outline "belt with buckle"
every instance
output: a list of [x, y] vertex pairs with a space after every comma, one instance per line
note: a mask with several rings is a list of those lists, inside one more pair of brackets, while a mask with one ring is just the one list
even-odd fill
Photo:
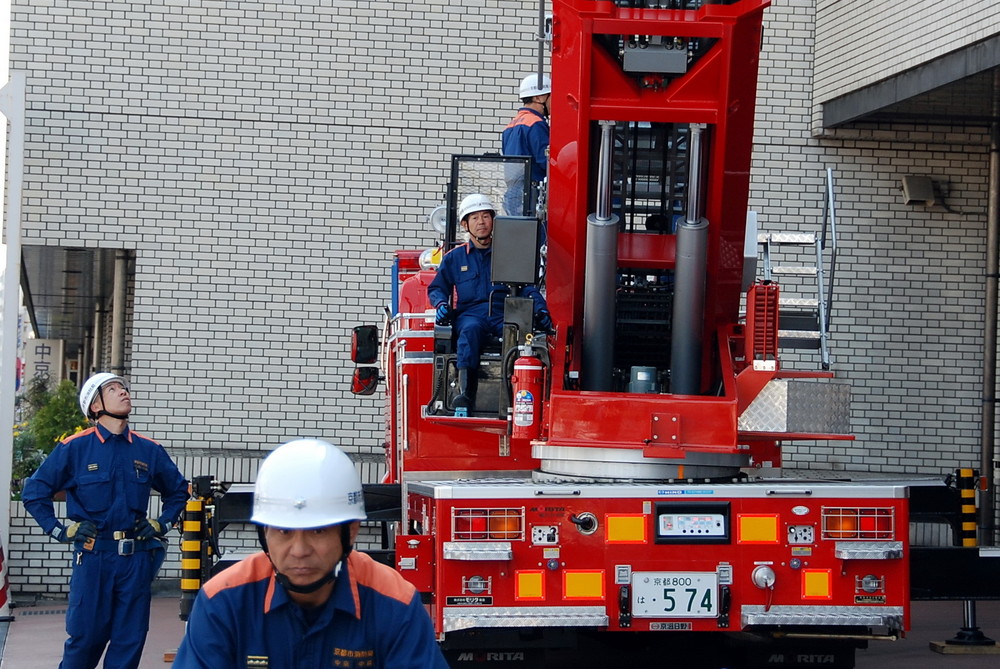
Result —
[[142, 551], [152, 550], [163, 548], [163, 544], [159, 541], [154, 539], [146, 540], [137, 540], [132, 538], [112, 539], [102, 539], [98, 538], [84, 543], [83, 549], [93, 551], [115, 551], [118, 555], [127, 556]]

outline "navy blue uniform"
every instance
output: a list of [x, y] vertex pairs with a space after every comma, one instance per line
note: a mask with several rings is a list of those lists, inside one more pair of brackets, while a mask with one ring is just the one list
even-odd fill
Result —
[[515, 216], [534, 215], [538, 196], [538, 184], [546, 178], [548, 157], [546, 153], [550, 142], [550, 129], [546, 118], [540, 113], [528, 107], [522, 107], [503, 131], [501, 137], [501, 151], [504, 156], [531, 156], [531, 188], [529, 192], [530, 201], [525, 207], [522, 203], [524, 188], [522, 172], [506, 176], [507, 190], [504, 197], [504, 206], [507, 214]]
[[[98, 538], [91, 542], [74, 542], [69, 605], [66, 618], [67, 639], [61, 669], [93, 669], [107, 646], [104, 669], [138, 667], [148, 628], [152, 581], [165, 555], [164, 544], [157, 539], [131, 540], [136, 522], [147, 517], [151, 489], [157, 490], [162, 498], [161, 526], [167, 528], [177, 520], [188, 499], [188, 483], [160, 444], [126, 428], [119, 436], [98, 424], [59, 443], [24, 486], [22, 497], [24, 506], [46, 533], [51, 535], [63, 526], [54, 514], [53, 495], [64, 489], [66, 493], [66, 515], [71, 522], [92, 521], [98, 530]], [[116, 533], [127, 538], [122, 541], [115, 538]]]
[[547, 158], [546, 153], [550, 139], [550, 131], [548, 122], [542, 114], [528, 107], [521, 107], [501, 135], [502, 154], [506, 156], [530, 156], [532, 160], [531, 181], [540, 182], [546, 178], [547, 170]]
[[[446, 253], [440, 264], [435, 277], [428, 288], [428, 299], [435, 308], [444, 303], [452, 304], [452, 295], [454, 291], [454, 330], [456, 334], [456, 367], [460, 369], [478, 369], [480, 355], [487, 337], [499, 338], [502, 334], [504, 306], [504, 300], [510, 290], [503, 284], [494, 284], [491, 280], [492, 247], [478, 249], [471, 241]], [[535, 285], [528, 285], [519, 291], [521, 297], [533, 298], [535, 313], [545, 308], [545, 300]]]
[[432, 625], [415, 587], [390, 568], [361, 553], [352, 551], [336, 579], [329, 601], [307, 616], [275, 578], [273, 567], [265, 553], [256, 553], [210, 579], [198, 594], [172, 669], [213, 669], [258, 666], [280, 669], [343, 667], [371, 669], [448, 669], [435, 639]]

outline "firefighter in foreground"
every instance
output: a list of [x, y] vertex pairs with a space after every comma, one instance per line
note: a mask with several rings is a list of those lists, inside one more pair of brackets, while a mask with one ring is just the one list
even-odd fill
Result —
[[317, 440], [294, 440], [279, 447], [261, 463], [255, 486], [252, 520], [257, 525], [263, 551], [246, 558], [207, 581], [197, 597], [173, 666], [177, 669], [259, 666], [274, 669], [331, 666], [406, 669], [447, 669], [447, 665], [437, 645], [430, 620], [414, 587], [395, 571], [352, 549], [362, 520], [366, 519], [361, 482], [349, 457], [331, 444]]
[[[105, 669], [138, 668], [148, 629], [152, 582], [165, 556], [164, 534], [177, 520], [188, 498], [188, 484], [161, 445], [129, 429], [127, 421], [133, 405], [125, 379], [105, 371], [91, 376], [83, 385], [79, 397], [81, 410], [95, 425], [60, 442], [24, 486], [23, 505], [52, 539], [73, 545], [72, 573], [65, 629], [69, 635], [64, 646], [62, 669], [89, 669], [96, 667], [106, 646]], [[52, 496], [65, 489], [67, 522], [57, 521]], [[151, 488], [161, 493], [162, 509], [157, 519], [147, 518]]]
[[[504, 299], [509, 292], [506, 286], [493, 283], [491, 277], [493, 232], [496, 209], [488, 197], [479, 193], [469, 195], [462, 200], [458, 210], [461, 228], [469, 234], [469, 241], [446, 254], [441, 262], [436, 275], [428, 289], [428, 298], [436, 313], [436, 323], [441, 326], [454, 324], [459, 392], [454, 401], [456, 416], [467, 415], [474, 407], [478, 381], [479, 358], [488, 337], [499, 338], [502, 334], [504, 319]], [[520, 290], [520, 297], [530, 297], [534, 303], [534, 318], [536, 327], [547, 332], [553, 325], [544, 298], [536, 286], [528, 285]], [[454, 292], [456, 299], [453, 307], [451, 298]]]

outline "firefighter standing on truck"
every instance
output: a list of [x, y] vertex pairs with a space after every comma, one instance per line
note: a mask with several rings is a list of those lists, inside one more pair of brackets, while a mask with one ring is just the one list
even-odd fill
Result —
[[[139, 664], [148, 629], [152, 582], [165, 556], [164, 535], [177, 520], [188, 499], [188, 483], [161, 445], [129, 429], [128, 420], [132, 405], [128, 386], [122, 377], [104, 371], [88, 378], [79, 393], [80, 409], [95, 425], [60, 442], [25, 484], [22, 497], [24, 505], [44, 531], [57, 541], [73, 544], [72, 570], [66, 626], [69, 637], [65, 643], [61, 669], [93, 669], [106, 649], [105, 669], [135, 669]], [[160, 492], [162, 511], [156, 519], [147, 518], [151, 488]], [[65, 489], [67, 523], [56, 519], [53, 496]]]
[[210, 579], [196, 597], [173, 669], [211, 669], [256, 666], [283, 669], [338, 666], [377, 669], [448, 669], [436, 641], [432, 625], [415, 587], [394, 570], [352, 549], [362, 520], [366, 519], [361, 482], [349, 457], [326, 441], [294, 440], [277, 448], [261, 464], [255, 485], [252, 520], [256, 525], [263, 549]]
[[[493, 236], [495, 207], [485, 194], [470, 194], [462, 200], [457, 213], [462, 229], [469, 234], [469, 241], [457, 247], [444, 256], [428, 289], [428, 298], [436, 313], [437, 325], [454, 325], [456, 341], [456, 364], [459, 394], [453, 402], [456, 415], [466, 415], [474, 408], [480, 355], [488, 337], [499, 338], [502, 334], [504, 319], [504, 299], [509, 292], [506, 286], [493, 283], [491, 277]], [[535, 325], [545, 331], [551, 330], [552, 323], [544, 297], [535, 285], [527, 285], [519, 291], [521, 297], [529, 297], [533, 300]], [[453, 292], [456, 300], [452, 305]]]
[[548, 149], [550, 141], [550, 129], [548, 119], [551, 94], [551, 79], [546, 75], [530, 74], [522, 79], [519, 88], [519, 95], [522, 105], [501, 134], [501, 151], [504, 156], [531, 156], [530, 201], [527, 207], [520, 206], [520, 195], [523, 191], [523, 180], [520, 174], [509, 175], [507, 182], [508, 189], [504, 202], [508, 215], [534, 215], [540, 184], [546, 180], [548, 171]]

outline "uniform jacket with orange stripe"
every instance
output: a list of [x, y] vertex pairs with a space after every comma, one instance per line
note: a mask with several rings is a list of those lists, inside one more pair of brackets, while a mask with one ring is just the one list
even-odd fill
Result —
[[546, 177], [547, 169], [547, 158], [546, 153], [550, 140], [550, 131], [548, 122], [542, 114], [528, 107], [522, 107], [501, 134], [502, 154], [506, 156], [532, 156], [532, 172], [531, 181], [540, 182]]
[[435, 639], [432, 625], [415, 588], [392, 569], [357, 551], [350, 553], [335, 582], [331, 597], [310, 623], [275, 578], [271, 562], [263, 552], [251, 556], [211, 578], [199, 592], [189, 618], [184, 636], [172, 668], [176, 669], [211, 669], [262, 666], [272, 669], [292, 669], [330, 667], [357, 669], [448, 669]]
[[188, 484], [173, 461], [160, 444], [128, 428], [120, 435], [114, 434], [100, 424], [76, 434], [59, 443], [25, 484], [22, 496], [25, 507], [47, 534], [61, 522], [55, 517], [52, 496], [59, 491], [66, 490], [66, 515], [72, 521], [90, 520], [96, 525], [100, 537], [110, 539], [115, 531], [132, 530], [136, 522], [147, 516], [151, 488], [161, 493], [162, 506], [158, 520], [165, 527], [172, 525], [184, 509], [188, 496]]

